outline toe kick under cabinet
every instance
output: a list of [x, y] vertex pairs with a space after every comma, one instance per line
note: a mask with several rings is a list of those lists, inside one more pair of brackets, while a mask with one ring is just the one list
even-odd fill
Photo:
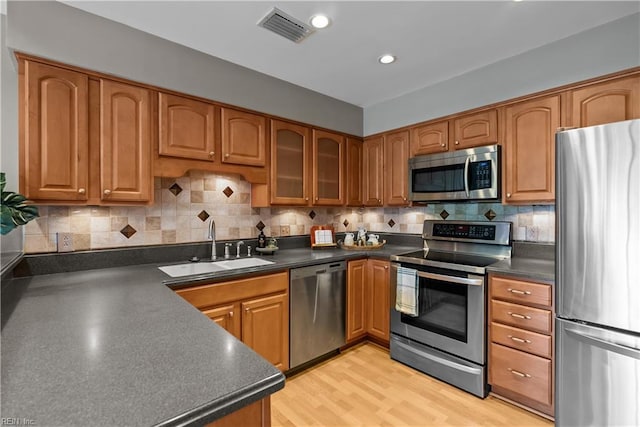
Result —
[[493, 394], [552, 418], [554, 414], [554, 311], [552, 285], [515, 277], [491, 274], [489, 280], [490, 292], [488, 329], [489, 333], [489, 381]]

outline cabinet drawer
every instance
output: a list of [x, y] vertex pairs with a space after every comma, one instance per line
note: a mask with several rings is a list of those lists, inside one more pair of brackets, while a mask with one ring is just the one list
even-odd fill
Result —
[[550, 360], [492, 343], [489, 364], [489, 381], [491, 385], [509, 390], [546, 405], [552, 405], [552, 364]]
[[497, 322], [543, 333], [552, 333], [552, 314], [550, 310], [539, 309], [522, 305], [505, 302], [491, 299], [491, 320]]
[[535, 354], [542, 357], [552, 358], [552, 338], [548, 335], [544, 335], [522, 329], [512, 327], [493, 322], [491, 322], [490, 329], [491, 337], [491, 341], [505, 346]]
[[493, 276], [490, 280], [490, 288], [491, 298], [502, 299], [519, 303], [533, 304], [551, 307], [552, 303], [552, 289], [551, 285], [531, 282], [508, 278]]

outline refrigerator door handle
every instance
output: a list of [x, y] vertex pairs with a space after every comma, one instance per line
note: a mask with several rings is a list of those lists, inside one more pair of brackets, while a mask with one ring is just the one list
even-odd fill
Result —
[[595, 345], [604, 349], [605, 350], [624, 355], [635, 359], [640, 360], [640, 349], [611, 341], [582, 332], [568, 328], [564, 330], [569, 334], [582, 341]]

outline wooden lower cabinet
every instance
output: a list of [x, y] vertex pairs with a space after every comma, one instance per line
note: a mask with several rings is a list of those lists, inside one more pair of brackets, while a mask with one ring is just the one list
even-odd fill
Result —
[[289, 272], [278, 273], [198, 286], [177, 290], [176, 293], [201, 311], [219, 325], [238, 338], [275, 366], [283, 371], [288, 370], [289, 352]]
[[347, 299], [347, 343], [364, 337], [369, 336], [384, 344], [389, 343], [389, 261], [374, 259], [352, 260], [348, 264]]
[[242, 302], [242, 341], [282, 371], [288, 369], [289, 354], [288, 349], [289, 344], [288, 333], [289, 326], [288, 317], [288, 293], [280, 293], [280, 294], [253, 299]]
[[534, 282], [513, 277], [490, 275], [489, 282], [490, 301], [489, 306], [489, 381], [493, 394], [502, 397], [550, 417], [554, 417], [554, 341], [552, 288], [550, 284]]
[[244, 407], [220, 419], [208, 424], [207, 427], [235, 427], [239, 426], [246, 427], [271, 427], [270, 396], [258, 401]]

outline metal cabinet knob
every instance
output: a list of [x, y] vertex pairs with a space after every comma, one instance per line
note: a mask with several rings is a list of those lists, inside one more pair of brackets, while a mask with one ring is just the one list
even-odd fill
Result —
[[84, 188], [79, 188], [78, 191], [79, 194], [84, 194], [86, 193], [86, 189]]
[[215, 154], [214, 150], [213, 152], [212, 150], [211, 152], [209, 152], [208, 156], [211, 158], [213, 158]]
[[459, 145], [459, 141], [457, 139], [455, 142], [455, 145]]
[[103, 193], [103, 194], [107, 196], [111, 194], [111, 190], [107, 189], [105, 189]]
[[384, 268], [384, 269], [388, 269], [389, 267], [385, 265]]
[[320, 198], [316, 197], [315, 200], [318, 201], [319, 199]]
[[511, 197], [511, 193], [507, 193], [507, 198], [510, 198]]
[[234, 312], [232, 311], [229, 312], [229, 317], [233, 317], [234, 316]]
[[225, 155], [225, 158], [229, 158], [230, 156], [229, 152], [228, 154], [227, 152]]
[[305, 201], [309, 201], [309, 197], [307, 197], [306, 196]]
[[445, 144], [443, 143], [442, 142], [441, 147], [445, 147]]

